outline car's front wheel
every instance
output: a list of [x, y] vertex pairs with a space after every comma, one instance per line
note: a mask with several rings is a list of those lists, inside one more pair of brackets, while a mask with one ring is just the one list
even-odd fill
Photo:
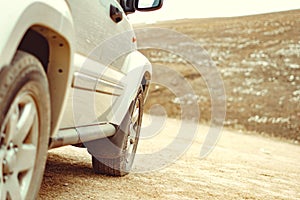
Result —
[[40, 62], [33, 56], [24, 52], [18, 51], [15, 56], [11, 65], [3, 68], [0, 72], [0, 165], [0, 195], [1, 199], [35, 199], [39, 189], [42, 180], [46, 158], [50, 128], [50, 102], [48, 84], [47, 78]]

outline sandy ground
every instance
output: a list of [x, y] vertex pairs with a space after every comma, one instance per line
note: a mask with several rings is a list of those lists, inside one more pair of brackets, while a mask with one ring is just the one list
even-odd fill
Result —
[[[208, 127], [199, 125], [197, 134], [190, 147], [185, 154], [175, 161], [170, 162], [167, 166], [158, 170], [141, 173], [133, 173], [121, 178], [108, 177], [94, 174], [91, 166], [90, 155], [83, 149], [69, 146], [56, 149], [50, 151], [39, 199], [181, 199], [281, 199], [300, 199], [300, 146], [260, 136], [255, 136], [228, 130], [224, 130], [217, 146], [209, 156], [203, 159], [199, 157], [200, 150], [207, 133]], [[138, 154], [145, 153], [151, 153], [151, 150], [165, 148], [166, 144], [175, 139], [181, 122], [174, 119], [168, 119], [163, 130], [153, 137], [141, 139], [138, 150]], [[145, 160], [141, 159], [135, 161], [134, 171], [141, 171], [145, 165], [155, 167], [153, 160]], [[160, 154], [155, 160], [168, 160], [168, 155]], [[179, 141], [187, 144], [191, 142], [188, 138], [182, 137]]]

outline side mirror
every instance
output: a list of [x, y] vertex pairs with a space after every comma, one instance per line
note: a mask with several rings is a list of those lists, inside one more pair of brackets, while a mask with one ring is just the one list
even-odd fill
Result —
[[134, 0], [120, 0], [120, 4], [122, 7], [125, 13], [128, 14], [134, 13], [136, 9], [135, 10]]
[[135, 0], [135, 6], [136, 10], [141, 11], [151, 11], [156, 10], [161, 8], [163, 4], [163, 0]]

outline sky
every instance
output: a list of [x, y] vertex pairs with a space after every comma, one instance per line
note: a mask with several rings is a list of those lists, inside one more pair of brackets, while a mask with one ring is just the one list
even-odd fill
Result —
[[132, 23], [153, 23], [157, 21], [161, 21], [177, 19], [190, 18], [200, 18], [223, 17], [228, 17], [249, 15], [281, 11], [297, 9], [300, 9], [300, 0], [205, 0], [164, 0], [164, 5], [160, 10], [151, 12], [138, 12], [129, 15], [129, 18]]

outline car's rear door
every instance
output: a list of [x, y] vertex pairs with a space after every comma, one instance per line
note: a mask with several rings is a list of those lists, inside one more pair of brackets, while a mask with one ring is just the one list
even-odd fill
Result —
[[127, 55], [136, 49], [134, 34], [131, 26], [128, 22], [127, 18], [118, 2], [114, 0], [90, 0], [86, 1], [80, 0], [67, 0], [73, 16], [76, 35], [76, 53], [74, 56], [74, 61], [75, 73], [73, 79], [72, 87], [60, 128], [69, 128], [96, 124], [107, 121], [105, 113], [108, 112], [114, 102], [122, 92], [125, 83], [122, 82], [122, 78], [126, 75], [122, 68], [124, 62]]

